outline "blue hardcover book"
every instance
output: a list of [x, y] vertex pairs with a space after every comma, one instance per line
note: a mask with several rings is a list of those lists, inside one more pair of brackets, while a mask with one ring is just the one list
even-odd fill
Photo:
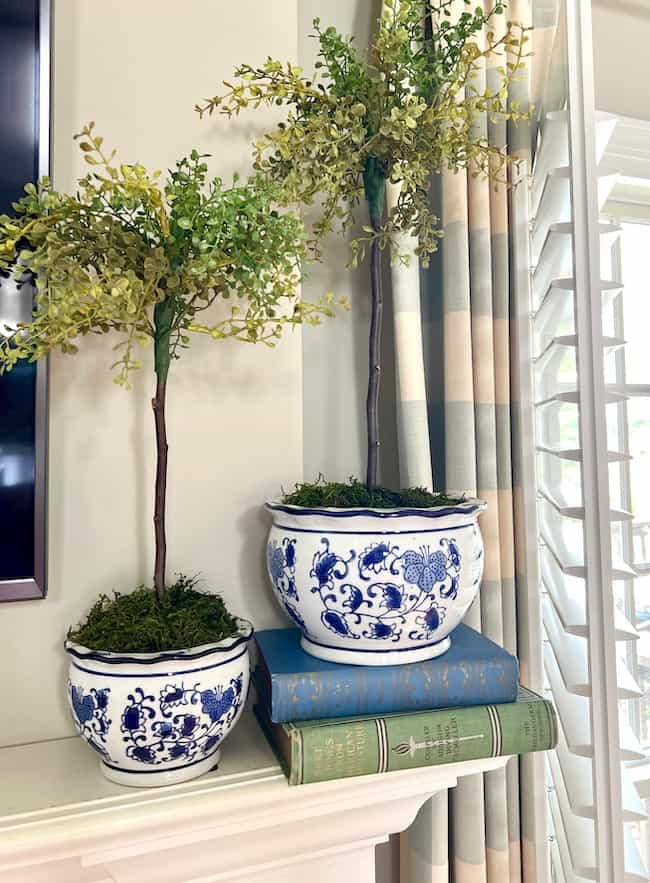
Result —
[[354, 666], [322, 661], [305, 653], [300, 646], [300, 632], [293, 628], [264, 630], [255, 633], [260, 657], [255, 681], [275, 723], [413, 711], [452, 707], [515, 702], [519, 675], [518, 660], [498, 645], [464, 624], [460, 624], [453, 632], [451, 647], [443, 656], [425, 662], [394, 666]]

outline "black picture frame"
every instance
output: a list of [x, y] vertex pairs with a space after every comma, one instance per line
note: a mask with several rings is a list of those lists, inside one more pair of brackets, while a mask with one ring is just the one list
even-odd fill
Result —
[[[0, 378], [0, 602], [45, 598], [47, 591], [47, 482], [48, 372], [46, 359], [34, 365], [23, 365]], [[0, 0], [0, 213], [11, 211], [11, 202], [21, 196], [24, 183], [50, 173], [50, 145], [51, 0]], [[27, 284], [17, 289], [12, 279], [0, 279], [5, 288], [4, 304], [0, 290], [0, 324], [30, 315], [33, 291]]]

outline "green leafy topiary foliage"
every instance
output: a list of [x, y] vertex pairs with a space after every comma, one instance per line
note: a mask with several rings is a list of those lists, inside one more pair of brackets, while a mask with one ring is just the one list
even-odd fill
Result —
[[[0, 274], [13, 272], [19, 282], [35, 279], [36, 296], [32, 323], [0, 330], [0, 373], [9, 370], [20, 360], [34, 361], [55, 350], [73, 354], [86, 334], [116, 334], [115, 382], [129, 388], [131, 373], [142, 365], [136, 348], [153, 342], [153, 364], [156, 380], [153, 406], [157, 452], [154, 516], [155, 544], [154, 587], [160, 605], [166, 588], [167, 380], [171, 364], [189, 344], [192, 333], [273, 346], [286, 328], [305, 322], [314, 324], [335, 311], [331, 295], [316, 305], [301, 301], [298, 291], [307, 246], [303, 223], [295, 213], [278, 209], [279, 185], [259, 176], [226, 188], [220, 178], [209, 178], [205, 157], [195, 151], [178, 162], [163, 182], [159, 171], [151, 174], [141, 165], [118, 164], [91, 123], [76, 137], [92, 171], [79, 181], [75, 195], [56, 192], [47, 178], [25, 187], [26, 195], [14, 205], [14, 216], [0, 215]], [[92, 615], [93, 622], [104, 616], [117, 616], [138, 603], [157, 605], [140, 590], [132, 596], [101, 602]], [[218, 301], [235, 300], [226, 317], [209, 321], [200, 316]], [[205, 609], [187, 592], [177, 597], [192, 601], [187, 614]], [[166, 642], [164, 627], [156, 626], [155, 642]], [[193, 640], [189, 625], [182, 640]]]
[[117, 593], [112, 598], [102, 595], [92, 607], [83, 625], [69, 631], [68, 639], [91, 649], [111, 652], [146, 653], [187, 649], [214, 642], [239, 634], [238, 622], [227, 610], [220, 596], [197, 591], [197, 579], [179, 576], [178, 580], [160, 598], [150, 589], [142, 587], [126, 595]]
[[[502, 19], [506, 4], [498, 0], [488, 9], [464, 0], [465, 11], [457, 15], [458, 0], [386, 0], [367, 54], [356, 50], [352, 39], [314, 20], [314, 35], [320, 44], [314, 73], [306, 77], [300, 67], [269, 58], [261, 65], [241, 64], [235, 71], [238, 82], [224, 82], [225, 92], [196, 105], [200, 114], [224, 113], [230, 117], [249, 107], [276, 105], [288, 107], [287, 117], [255, 144], [255, 168], [281, 185], [284, 203], [318, 207], [311, 245], [319, 255], [322, 238], [336, 228], [346, 232], [359, 218], [359, 205], [365, 202], [370, 223], [352, 242], [352, 265], [363, 259], [369, 245], [372, 307], [369, 341], [369, 374], [367, 404], [368, 449], [366, 483], [371, 490], [377, 485], [379, 440], [378, 411], [382, 309], [380, 251], [390, 245], [398, 258], [397, 232], [415, 236], [417, 253], [425, 266], [442, 233], [427, 200], [432, 173], [463, 170], [505, 185], [512, 160], [505, 150], [488, 142], [476, 122], [485, 114], [515, 121], [526, 115], [508, 97], [509, 84], [521, 73], [528, 38], [524, 27]], [[488, 59], [499, 58], [498, 85], [487, 88], [481, 85], [481, 70]], [[398, 198], [386, 214], [386, 182], [399, 185]]]
[[[116, 382], [128, 387], [130, 373], [142, 365], [135, 355], [136, 346], [154, 342], [156, 374], [165, 376], [170, 364], [189, 344], [192, 331], [218, 339], [231, 338], [274, 345], [285, 327], [307, 322], [318, 323], [322, 315], [333, 315], [331, 296], [315, 306], [299, 299], [297, 287], [306, 253], [304, 227], [296, 214], [275, 209], [280, 187], [259, 176], [226, 189], [219, 178], [209, 179], [205, 157], [195, 152], [178, 162], [163, 184], [158, 171], [150, 175], [142, 165], [114, 164], [115, 152], [107, 156], [91, 122], [77, 137], [87, 162], [97, 169], [79, 181], [76, 195], [56, 192], [47, 178], [26, 186], [26, 196], [15, 204], [15, 216], [0, 215], [0, 269], [12, 270], [18, 258], [23, 266], [17, 275], [36, 276], [37, 300], [32, 323], [0, 337], [0, 372], [10, 369], [19, 359], [35, 360], [55, 349], [76, 354], [80, 336], [115, 332], [120, 338], [115, 348], [120, 358], [114, 364]], [[235, 299], [229, 316], [211, 324], [199, 321], [198, 315], [220, 300]]]
[[[366, 196], [372, 227], [353, 243], [354, 262], [364, 255], [366, 243], [378, 239], [382, 248], [393, 241], [395, 231], [408, 232], [418, 239], [417, 253], [425, 259], [434, 250], [441, 231], [427, 201], [430, 177], [435, 171], [467, 169], [503, 182], [510, 160], [504, 149], [490, 144], [474, 124], [483, 113], [514, 120], [523, 116], [515, 101], [508, 104], [508, 84], [521, 73], [527, 37], [524, 27], [507, 21], [497, 35], [495, 21], [504, 14], [506, 3], [498, 2], [487, 11], [464, 0], [468, 10], [454, 17], [451, 12], [456, 0], [387, 0], [367, 53], [357, 52], [352, 40], [315, 19], [313, 25], [319, 49], [315, 72], [307, 77], [300, 67], [270, 58], [261, 66], [242, 64], [235, 71], [236, 83], [224, 82], [227, 91], [196, 106], [201, 115], [220, 112], [230, 116], [265, 104], [289, 107], [287, 118], [255, 144], [256, 169], [282, 185], [285, 201], [306, 205], [322, 200], [322, 209], [315, 227], [317, 241], [338, 223], [344, 230], [354, 224], [361, 199]], [[478, 74], [486, 60], [502, 54], [497, 90], [479, 87]], [[400, 200], [384, 219], [384, 185], [387, 180], [401, 185]]]

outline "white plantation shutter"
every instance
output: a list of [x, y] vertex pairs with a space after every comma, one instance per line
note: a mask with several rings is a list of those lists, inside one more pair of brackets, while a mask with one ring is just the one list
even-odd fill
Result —
[[556, 40], [539, 114], [539, 130], [531, 185], [532, 329], [540, 589], [542, 594], [545, 678], [560, 720], [559, 747], [548, 755], [552, 878], [563, 883], [596, 880], [606, 883], [634, 883], [648, 878], [628, 825], [645, 818], [643, 805], [625, 762], [643, 757], [643, 751], [621, 711], [623, 702], [637, 699], [642, 692], [624, 663], [626, 642], [638, 640], [637, 631], [615, 604], [615, 582], [636, 576], [629, 562], [612, 552], [612, 529], [633, 516], [619, 505], [610, 491], [610, 468], [630, 456], [608, 437], [608, 410], [619, 406], [626, 396], [605, 384], [605, 362], [625, 341], [604, 334], [603, 312], [621, 290], [620, 281], [600, 278], [600, 254], [620, 232], [617, 226], [599, 221], [600, 212], [617, 178], [602, 160], [616, 119], [595, 113], [592, 79], [590, 0], [566, 0], [559, 5]]

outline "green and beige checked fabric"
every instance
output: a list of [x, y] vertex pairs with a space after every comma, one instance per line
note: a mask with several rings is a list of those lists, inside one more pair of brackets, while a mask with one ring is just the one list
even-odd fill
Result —
[[[445, 236], [430, 268], [416, 278], [412, 268], [394, 267], [392, 271], [397, 379], [397, 411], [401, 481], [478, 496], [490, 504], [480, 521], [486, 549], [485, 572], [480, 594], [465, 620], [520, 657], [523, 681], [533, 672], [540, 672], [541, 641], [528, 634], [531, 599], [538, 591], [526, 572], [522, 505], [519, 484], [527, 440], [519, 402], [522, 316], [529, 316], [527, 182], [531, 156], [532, 124], [497, 122], [486, 116], [476, 123], [480, 134], [507, 148], [523, 162], [516, 174], [522, 181], [514, 192], [467, 174], [442, 173], [432, 183], [431, 204], [440, 217]], [[540, 762], [511, 760], [506, 769], [461, 780], [455, 790], [436, 796], [424, 806], [411, 829], [401, 837], [401, 883], [541, 883], [545, 843], [540, 843], [533, 791], [543, 786]], [[526, 24], [532, 22], [531, 0], [509, 0], [507, 16]], [[521, 80], [511, 86], [511, 97], [525, 107], [531, 100], [530, 64]], [[483, 85], [490, 86], [503, 59], [494, 59], [482, 73]], [[554, 14], [550, 0], [543, 8], [542, 30], [554, 25]]]
[[[420, 300], [420, 270], [414, 253], [415, 243], [408, 234], [398, 234], [396, 238], [399, 251], [412, 257], [407, 265], [394, 261], [391, 265], [391, 282], [393, 329], [395, 356], [395, 375], [400, 487], [422, 486], [432, 488], [432, 477], [422, 337], [422, 320]], [[387, 197], [389, 210], [396, 204], [399, 194], [399, 186], [388, 182]]]

